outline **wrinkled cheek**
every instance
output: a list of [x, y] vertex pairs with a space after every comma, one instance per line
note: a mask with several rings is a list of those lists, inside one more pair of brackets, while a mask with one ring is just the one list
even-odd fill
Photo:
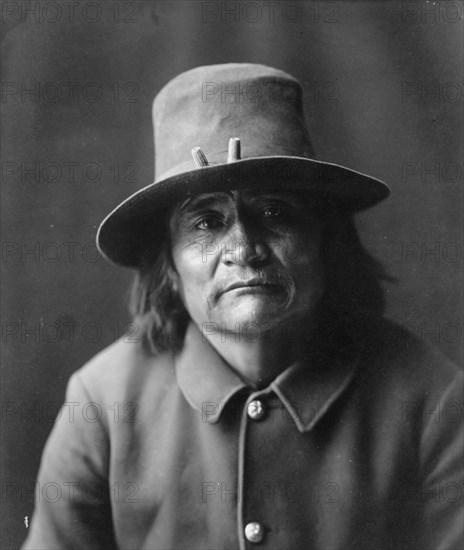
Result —
[[300, 250], [300, 252], [295, 260], [287, 264], [296, 284], [297, 296], [299, 295], [301, 300], [313, 304], [321, 297], [325, 289], [325, 272], [323, 264], [320, 260], [317, 246], [308, 250], [308, 247], [303, 255]]
[[290, 269], [296, 267], [303, 270], [307, 263], [315, 263], [319, 261], [318, 256], [318, 238], [313, 235], [304, 239], [299, 236], [288, 234], [272, 241], [270, 245], [276, 257], [278, 257], [282, 263]]
[[321, 264], [316, 265], [312, 264], [305, 266], [307, 268], [302, 270], [298, 275], [297, 290], [297, 294], [299, 293], [303, 301], [306, 301], [312, 305], [314, 305], [323, 295], [325, 288], [325, 278]]
[[201, 279], [196, 277], [191, 271], [190, 274], [182, 276], [181, 279], [182, 294], [183, 296], [185, 305], [194, 304], [203, 293], [203, 283]]
[[196, 273], [194, 269], [190, 265], [190, 269], [181, 277], [181, 297], [184, 305], [189, 314], [193, 319], [201, 321], [205, 316], [208, 308], [208, 303], [207, 301], [209, 285], [208, 285], [210, 278], [204, 273]]

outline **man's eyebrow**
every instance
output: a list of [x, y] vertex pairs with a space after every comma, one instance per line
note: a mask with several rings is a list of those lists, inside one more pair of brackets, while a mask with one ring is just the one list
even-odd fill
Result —
[[[188, 198], [180, 204], [180, 211], [183, 213], [195, 210], [201, 208], [206, 208], [216, 206], [220, 203], [228, 202], [233, 195], [231, 191], [224, 191], [226, 192], [208, 193]], [[272, 190], [267, 190], [257, 189], [250, 192], [252, 200], [258, 200], [261, 198], [275, 198], [301, 200], [301, 197], [299, 193], [291, 190], [282, 190], [278, 189]]]
[[297, 199], [301, 196], [299, 193], [288, 190], [283, 191], [281, 190], [271, 190], [269, 191], [257, 191], [250, 194], [252, 198], [268, 197], [285, 198], [293, 198]]
[[203, 208], [213, 206], [225, 201], [230, 197], [228, 193], [216, 193], [212, 194], [206, 194], [194, 197], [190, 197], [185, 200], [180, 206], [180, 210], [183, 212], [187, 212], [194, 209], [199, 208]]
[[296, 202], [299, 204], [304, 202], [304, 197], [301, 193], [295, 192], [291, 190], [274, 190], [258, 192], [260, 191], [251, 193], [250, 198], [253, 201], [266, 200], [268, 199], [285, 201]]

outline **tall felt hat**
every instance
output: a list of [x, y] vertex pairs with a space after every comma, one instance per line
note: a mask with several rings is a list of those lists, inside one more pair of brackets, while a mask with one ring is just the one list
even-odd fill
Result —
[[139, 268], [147, 257], [154, 258], [165, 237], [165, 215], [168, 208], [184, 198], [201, 193], [246, 188], [314, 191], [315, 195], [332, 199], [352, 213], [372, 206], [389, 196], [389, 188], [381, 181], [342, 166], [316, 160], [310, 142], [304, 119], [301, 85], [294, 77], [280, 70], [257, 64], [230, 64], [199, 67], [181, 74], [169, 82], [157, 95], [153, 104], [155, 155], [155, 182], [139, 190], [116, 207], [102, 222], [97, 233], [97, 246], [104, 257], [120, 265]]

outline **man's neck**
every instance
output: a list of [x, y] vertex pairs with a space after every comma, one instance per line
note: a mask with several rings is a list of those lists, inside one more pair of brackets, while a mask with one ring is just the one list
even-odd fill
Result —
[[208, 336], [208, 341], [229, 365], [249, 384], [256, 387], [264, 387], [295, 362], [308, 347], [311, 338], [310, 321], [303, 321], [296, 326], [281, 328], [276, 327], [272, 330], [257, 334], [256, 330], [250, 330], [245, 334], [239, 334], [228, 332], [219, 332]]

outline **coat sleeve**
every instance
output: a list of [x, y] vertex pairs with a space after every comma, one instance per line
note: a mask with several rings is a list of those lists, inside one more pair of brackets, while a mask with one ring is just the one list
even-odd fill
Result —
[[420, 503], [421, 517], [418, 540], [422, 537], [421, 548], [435, 550], [464, 550], [464, 510], [463, 506], [464, 488], [464, 441], [463, 418], [463, 372], [459, 371], [451, 384], [447, 387], [438, 401], [428, 405], [423, 415], [424, 426], [421, 443], [421, 472], [422, 486], [417, 493]]
[[22, 547], [24, 550], [107, 549], [115, 549], [111, 517], [111, 493], [108, 482], [108, 468], [109, 446], [107, 431], [104, 426], [102, 406], [92, 400], [81, 379], [79, 373], [75, 373], [69, 381], [66, 394], [66, 399], [45, 447], [41, 462], [36, 488], [35, 507], [28, 536]]

